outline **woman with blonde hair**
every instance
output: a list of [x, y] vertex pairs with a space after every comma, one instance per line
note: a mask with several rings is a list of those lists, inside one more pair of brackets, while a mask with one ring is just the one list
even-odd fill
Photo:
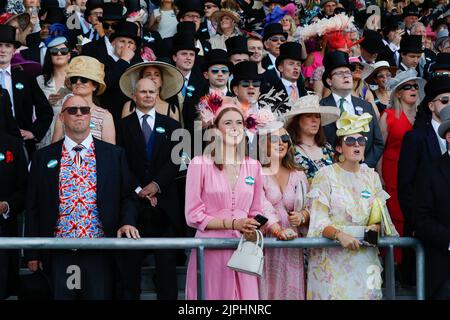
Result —
[[235, 12], [229, 9], [222, 9], [217, 11], [212, 15], [211, 20], [217, 24], [217, 34], [213, 37], [209, 39], [211, 45], [211, 49], [220, 49], [227, 50], [225, 43], [226, 40], [230, 38], [241, 34], [238, 28], [238, 24], [240, 20], [240, 16]]

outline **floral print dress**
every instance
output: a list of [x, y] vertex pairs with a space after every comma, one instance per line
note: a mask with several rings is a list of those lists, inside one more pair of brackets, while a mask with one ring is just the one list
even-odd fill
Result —
[[307, 177], [309, 182], [310, 183], [319, 169], [326, 166], [333, 164], [333, 160], [335, 152], [332, 146], [327, 142], [322, 148], [323, 158], [319, 160], [314, 160], [310, 159], [303, 149], [298, 145], [295, 146], [295, 162], [304, 168]]
[[[322, 237], [322, 231], [329, 225], [341, 230], [346, 226], [366, 226], [369, 220], [371, 209], [375, 198], [381, 199], [386, 211], [387, 209], [385, 203], [389, 196], [382, 188], [380, 178], [374, 170], [366, 166], [361, 166], [359, 172], [354, 173], [346, 171], [336, 164], [320, 169], [313, 180], [308, 196], [312, 201], [310, 223], [307, 237]], [[382, 298], [381, 285], [382, 281], [381, 276], [382, 269], [378, 254], [378, 249], [374, 247], [361, 247], [356, 251], [338, 247], [334, 248], [325, 248], [311, 249], [308, 264], [307, 300], [376, 300]], [[388, 219], [391, 228], [395, 230], [392, 222]]]

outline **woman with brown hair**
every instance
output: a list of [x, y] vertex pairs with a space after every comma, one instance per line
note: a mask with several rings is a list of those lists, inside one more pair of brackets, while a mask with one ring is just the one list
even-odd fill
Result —
[[310, 182], [318, 170], [322, 167], [333, 164], [334, 148], [326, 141], [325, 134], [322, 127], [336, 121], [339, 117], [339, 109], [335, 107], [328, 107], [319, 105], [320, 98], [316, 95], [308, 95], [298, 99], [290, 111], [285, 116], [287, 123], [287, 130], [292, 138], [295, 151], [295, 162], [303, 168]]
[[[263, 186], [260, 163], [246, 156], [244, 151], [247, 145], [245, 137], [244, 126], [245, 120], [242, 111], [237, 105], [223, 102], [222, 98], [216, 95], [212, 95], [198, 105], [199, 113], [204, 126], [209, 128], [214, 135], [214, 143], [205, 149], [204, 155], [193, 158], [188, 168], [186, 184], [186, 198], [185, 213], [187, 224], [191, 227], [197, 229], [195, 238], [240, 238], [243, 233], [249, 240], [254, 237], [256, 228], [261, 225], [253, 218], [258, 214], [262, 214]], [[227, 263], [235, 250], [227, 249], [221, 250], [205, 250], [205, 278], [206, 299], [223, 300], [259, 300], [257, 277], [234, 271], [227, 267]], [[196, 254], [194, 249], [189, 257], [186, 286], [186, 300], [197, 299], [197, 279]]]

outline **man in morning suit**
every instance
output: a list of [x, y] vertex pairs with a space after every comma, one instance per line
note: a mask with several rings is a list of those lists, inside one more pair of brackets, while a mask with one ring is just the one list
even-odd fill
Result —
[[[383, 152], [384, 144], [383, 140], [377, 119], [371, 104], [361, 99], [351, 95], [353, 86], [352, 73], [353, 67], [349, 62], [348, 54], [340, 51], [336, 51], [326, 55], [323, 62], [325, 69], [322, 79], [324, 86], [330, 89], [332, 94], [320, 101], [321, 106], [334, 106], [339, 107], [341, 113], [345, 111], [350, 114], [360, 115], [367, 112], [373, 116], [372, 120], [369, 125], [370, 127], [370, 132], [366, 134], [367, 140], [365, 151], [365, 162], [370, 168], [375, 168]], [[332, 123], [324, 127], [326, 137], [328, 142], [334, 145], [336, 137], [336, 124]]]
[[[137, 215], [137, 198], [131, 187], [130, 178], [125, 152], [121, 148], [93, 138], [90, 132], [90, 109], [87, 102], [81, 96], [71, 96], [64, 102], [59, 116], [65, 127], [65, 138], [37, 151], [34, 155], [31, 166], [27, 198], [25, 226], [25, 237], [82, 238], [120, 237], [125, 234], [128, 238], [139, 239], [139, 233], [135, 227]], [[73, 300], [77, 299], [96, 300], [111, 299], [113, 295], [113, 267], [112, 254], [101, 250], [62, 250], [49, 252], [32, 250], [27, 250], [24, 257], [31, 272], [41, 268], [47, 273], [52, 282], [54, 299], [61, 300]], [[78, 265], [80, 272], [81, 288], [67, 286], [68, 277], [67, 270], [71, 265]]]
[[[184, 225], [179, 214], [177, 190], [175, 179], [179, 170], [179, 156], [172, 160], [172, 150], [177, 142], [171, 140], [171, 136], [174, 131], [181, 128], [177, 121], [155, 112], [155, 105], [157, 94], [155, 83], [149, 79], [143, 78], [137, 82], [132, 97], [136, 105], [136, 111], [122, 120], [122, 126], [120, 143], [124, 148], [126, 152], [130, 169], [133, 175], [135, 192], [139, 195], [140, 202], [138, 228], [141, 235], [147, 237], [175, 237], [184, 233]], [[155, 279], [157, 298], [164, 300], [176, 300], [178, 295], [176, 271], [176, 250], [157, 250], [154, 252], [156, 267], [156, 275]], [[128, 257], [122, 264], [122, 273], [124, 277], [124, 299], [139, 299], [140, 289], [140, 272], [143, 259], [150, 252], [141, 250], [128, 251]]]

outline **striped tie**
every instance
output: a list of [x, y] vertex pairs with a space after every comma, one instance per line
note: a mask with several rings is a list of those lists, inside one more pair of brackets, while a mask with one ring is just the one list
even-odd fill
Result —
[[76, 153], [74, 160], [74, 164], [75, 163], [77, 167], [80, 167], [82, 160], [81, 156], [81, 152], [84, 148], [84, 146], [82, 145], [78, 145], [73, 148], [73, 149]]

